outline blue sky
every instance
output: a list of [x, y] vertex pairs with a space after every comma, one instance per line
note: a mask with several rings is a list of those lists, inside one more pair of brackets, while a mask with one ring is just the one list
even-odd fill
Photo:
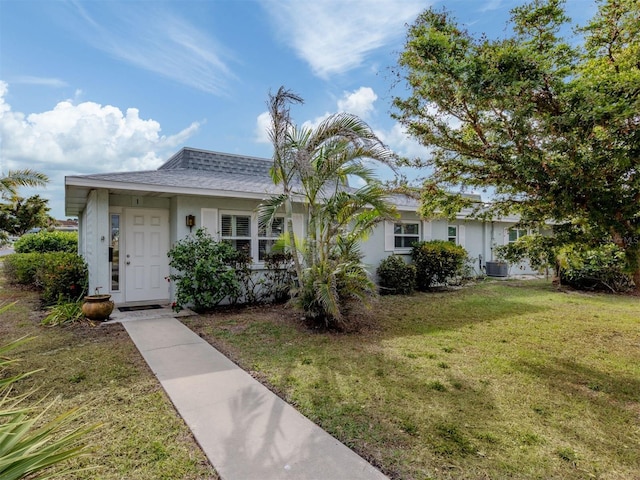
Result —
[[[436, 1], [392, 0], [296, 0], [66, 1], [0, 0], [0, 172], [31, 167], [50, 175], [51, 185], [37, 193], [50, 199], [51, 215], [64, 219], [64, 175], [155, 169], [183, 146], [270, 158], [272, 152], [264, 131], [267, 95], [283, 85], [305, 98], [305, 104], [291, 109], [294, 122], [314, 125], [327, 115], [343, 110], [363, 117], [389, 146], [402, 155], [427, 155], [428, 151], [407, 137], [389, 115], [392, 96], [404, 93], [403, 85], [395, 85], [392, 70], [403, 45], [406, 29], [427, 6], [446, 7], [469, 31], [496, 37], [504, 36], [510, 9], [523, 2], [512, 0], [458, 0]], [[597, 11], [594, 0], [567, 0], [567, 11], [575, 23], [583, 24]], [[23, 188], [21, 195], [27, 196], [37, 192]]]

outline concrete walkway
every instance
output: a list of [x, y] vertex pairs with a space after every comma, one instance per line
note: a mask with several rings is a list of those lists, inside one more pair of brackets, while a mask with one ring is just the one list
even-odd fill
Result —
[[124, 313], [114, 311], [113, 320], [122, 322], [128, 333], [209, 459], [223, 480], [274, 480], [285, 479], [332, 480], [387, 479], [384, 475], [344, 445], [303, 416], [177, 320], [169, 309]]

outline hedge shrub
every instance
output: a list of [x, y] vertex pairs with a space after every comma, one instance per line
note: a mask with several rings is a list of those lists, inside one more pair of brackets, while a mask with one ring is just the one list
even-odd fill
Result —
[[81, 297], [86, 291], [88, 287], [88, 272], [86, 263], [81, 257], [74, 253], [62, 252], [51, 252], [42, 255], [43, 259], [42, 263], [37, 267], [35, 282], [37, 287], [41, 289], [41, 297], [43, 305], [51, 305], [60, 300], [65, 301], [74, 301]]
[[392, 255], [382, 260], [376, 271], [381, 294], [409, 294], [415, 290], [416, 280], [416, 267], [412, 264], [407, 264], [400, 256]]
[[4, 260], [4, 272], [8, 282], [16, 284], [30, 285], [41, 291], [41, 300], [44, 305], [50, 305], [56, 303], [60, 298], [64, 301], [75, 301], [85, 293], [88, 285], [88, 273], [86, 264], [82, 258], [75, 253], [61, 252], [50, 252], [48, 253], [18, 253], [6, 256]]
[[41, 253], [54, 252], [63, 252], [76, 253], [78, 250], [78, 236], [77, 232], [47, 231], [41, 231], [41, 232], [23, 235], [14, 244], [14, 249], [16, 253], [28, 253], [37, 252]]
[[616, 292], [626, 291], [632, 288], [632, 281], [630, 275], [624, 271], [626, 265], [624, 252], [612, 242], [601, 246], [589, 248], [579, 245], [567, 245], [558, 249], [556, 260], [557, 260], [558, 272], [561, 282], [575, 288], [581, 289], [600, 290], [604, 289]]
[[176, 292], [174, 310], [179, 311], [187, 304], [197, 311], [205, 311], [214, 307], [227, 298], [237, 298], [241, 293], [241, 285], [232, 266], [237, 258], [237, 252], [232, 246], [224, 242], [216, 242], [204, 229], [198, 229], [195, 234], [178, 241], [168, 253], [170, 260], [169, 265], [179, 273], [169, 275], [169, 280], [176, 282]]
[[35, 285], [36, 271], [39, 265], [41, 265], [44, 259], [42, 254], [36, 253], [15, 253], [5, 257], [3, 262], [4, 274], [7, 281], [11, 284]]
[[446, 285], [456, 276], [460, 275], [467, 258], [467, 252], [462, 246], [456, 245], [450, 242], [441, 240], [434, 240], [415, 243], [411, 253], [414, 265], [416, 266], [416, 288], [421, 291], [425, 291], [437, 285]]

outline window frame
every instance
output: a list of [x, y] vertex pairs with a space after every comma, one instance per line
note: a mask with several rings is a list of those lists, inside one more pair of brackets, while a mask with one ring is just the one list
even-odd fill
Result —
[[[273, 220], [279, 220], [282, 222], [281, 227], [281, 232], [277, 236], [273, 234], [273, 222], [269, 229], [268, 233], [266, 227], [261, 228], [259, 223], [256, 219], [257, 225], [256, 229], [257, 233], [257, 241], [256, 246], [257, 250], [257, 254], [254, 258], [254, 263], [258, 263], [260, 264], [264, 263], [264, 258], [260, 258], [261, 252], [260, 243], [264, 241], [267, 246], [264, 251], [265, 254], [271, 253], [274, 243], [279, 240], [286, 230], [286, 219], [284, 215], [276, 215]], [[264, 232], [264, 236], [260, 234]]]
[[121, 265], [121, 237], [123, 216], [121, 212], [109, 211], [109, 234], [110, 238], [109, 249], [109, 256], [110, 292], [120, 292], [122, 288], [122, 275], [123, 273]]
[[[415, 242], [419, 242], [421, 238], [421, 221], [403, 220], [405, 221], [393, 221], [393, 238], [394, 242], [393, 247], [393, 251], [400, 252], [406, 252], [411, 250], [412, 246], [396, 246], [396, 240], [399, 238], [405, 239], [408, 238], [415, 238]], [[400, 226], [403, 230], [406, 225], [415, 225], [417, 230], [415, 234], [411, 233], [411, 234], [402, 232], [398, 233], [396, 231], [396, 227]]]
[[[264, 264], [264, 259], [260, 259], [260, 242], [266, 240], [275, 243], [276, 240], [280, 239], [281, 235], [274, 236], [273, 227], [267, 232], [260, 228], [257, 213], [245, 210], [237, 210], [221, 209], [217, 211], [217, 233], [216, 238], [220, 241], [249, 240], [249, 249], [247, 253], [251, 256], [253, 268], [262, 268]], [[228, 216], [235, 217], [249, 217], [249, 237], [236, 235], [228, 236], [223, 236], [223, 219]], [[286, 216], [283, 214], [279, 214], [274, 218], [282, 219], [282, 231], [286, 233]], [[267, 233], [270, 235], [263, 235]]]
[[[460, 231], [459, 225], [455, 225], [449, 224], [447, 226], [447, 241], [452, 243], [455, 245], [459, 245]], [[455, 229], [455, 234], [453, 235], [450, 234], [450, 229], [453, 229], [451, 228]]]
[[[509, 244], [514, 243], [521, 238], [525, 236], [529, 235], [534, 231], [531, 229], [525, 228], [509, 227], [507, 230], [507, 243]], [[511, 239], [511, 233], [515, 231], [516, 235], [516, 236], [514, 240]]]
[[[254, 248], [256, 243], [252, 232], [256, 231], [254, 223], [254, 216], [251, 212], [226, 210], [224, 211], [220, 211], [219, 216], [219, 235], [220, 241], [229, 241], [231, 242], [240, 240], [242, 241], [249, 240], [249, 248], [247, 253], [253, 258]], [[224, 217], [230, 217], [233, 219], [240, 217], [248, 217], [249, 236], [238, 235], [234, 235], [237, 231], [237, 225], [232, 219], [231, 234], [233, 235], [225, 236], [223, 226]], [[237, 250], [237, 246], [232, 243], [230, 244]]]

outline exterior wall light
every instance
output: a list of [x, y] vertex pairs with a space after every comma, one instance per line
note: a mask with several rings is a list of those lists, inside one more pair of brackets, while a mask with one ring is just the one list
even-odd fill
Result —
[[191, 232], [193, 227], [195, 226], [195, 216], [193, 215], [187, 215], [186, 218], [186, 226], [188, 226]]

